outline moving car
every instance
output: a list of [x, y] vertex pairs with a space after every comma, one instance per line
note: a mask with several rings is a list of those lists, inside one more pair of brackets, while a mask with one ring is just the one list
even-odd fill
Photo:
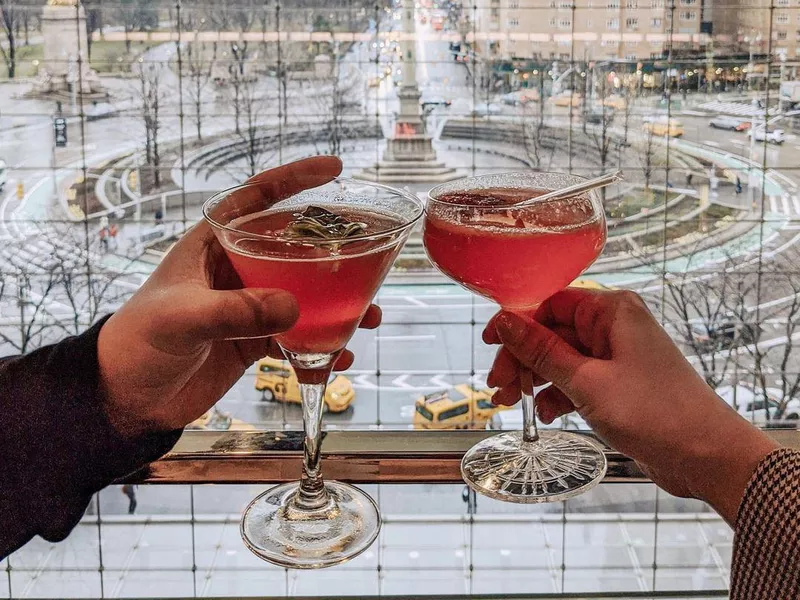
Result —
[[778, 416], [780, 405], [779, 400], [782, 396], [782, 391], [776, 388], [766, 388], [766, 399], [762, 389], [754, 389], [740, 384], [735, 386], [726, 385], [716, 388], [717, 395], [746, 419], [758, 425], [762, 425], [770, 421], [795, 421], [800, 420], [800, 400], [792, 398], [787, 401], [782, 415]]
[[719, 129], [732, 130], [738, 130], [738, 128], [741, 124], [740, 120], [733, 117], [725, 116], [717, 116], [709, 121], [709, 126], [713, 128]]
[[684, 133], [683, 125], [678, 119], [664, 117], [648, 122], [643, 125], [643, 130], [648, 133], [658, 136], [681, 137]]
[[232, 418], [230, 414], [220, 410], [215, 406], [200, 417], [194, 421], [187, 425], [186, 429], [191, 430], [221, 431], [236, 430], [252, 430], [256, 428], [251, 425], [238, 419]]
[[[301, 399], [299, 385], [296, 375], [288, 362], [267, 357], [260, 360], [257, 365], [255, 389], [262, 392], [262, 400], [301, 404]], [[332, 374], [329, 380], [325, 394], [324, 403], [330, 412], [339, 413], [348, 409], [355, 397], [355, 392], [349, 379], [341, 375]]]
[[523, 89], [505, 94], [501, 98], [504, 104], [511, 105], [525, 105], [530, 102], [535, 102], [539, 100], [539, 92], [535, 89]]
[[753, 129], [748, 131], [748, 137], [754, 137], [755, 141], [760, 142], [766, 141], [770, 143], [781, 144], [785, 141], [785, 134], [783, 129], [766, 130], [763, 126]]
[[602, 124], [605, 122], [607, 125], [613, 121], [615, 113], [614, 108], [604, 107], [592, 107], [592, 109], [585, 113], [585, 119], [587, 123], [594, 124]]
[[717, 324], [711, 324], [707, 326], [699, 323], [695, 323], [691, 325], [692, 335], [698, 346], [707, 352], [718, 350], [730, 349], [737, 346], [745, 346], [755, 343], [761, 331], [760, 326], [754, 323], [743, 323], [730, 320], [724, 320]]
[[484, 117], [496, 115], [500, 114], [502, 110], [500, 106], [494, 103], [480, 103], [475, 105], [472, 112], [474, 116]]
[[496, 413], [509, 407], [496, 406], [490, 401], [495, 391], [490, 389], [479, 389], [470, 384], [459, 384], [448, 390], [437, 391], [418, 398], [415, 403], [415, 410], [412, 421], [415, 429], [484, 429]]

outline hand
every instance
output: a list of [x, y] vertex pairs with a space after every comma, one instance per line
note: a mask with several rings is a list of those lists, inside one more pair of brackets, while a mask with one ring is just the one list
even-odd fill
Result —
[[[252, 363], [265, 356], [283, 357], [270, 336], [288, 330], [299, 316], [294, 296], [281, 290], [248, 288], [244, 289], [210, 227], [203, 221], [194, 226], [169, 252], [153, 274], [128, 302], [103, 325], [98, 339], [98, 359], [107, 412], [114, 426], [125, 435], [181, 428], [206, 412], [243, 374]], [[329, 182], [341, 172], [341, 162], [335, 157], [318, 157], [300, 161], [261, 173], [252, 180], [260, 183], [269, 197], [279, 198]], [[382, 316], [377, 306], [371, 306], [361, 323], [361, 327], [376, 328]], [[336, 364], [336, 369], [346, 369], [353, 363], [353, 354], [344, 350]]]
[[[609, 445], [636, 460], [658, 485], [674, 495], [698, 498], [710, 503], [729, 523], [733, 523], [745, 488], [759, 461], [778, 445], [722, 402], [689, 364], [637, 295], [631, 292], [603, 292], [569, 289], [557, 293], [542, 305], [531, 322], [504, 311], [494, 316], [484, 331], [484, 342], [502, 345], [488, 377], [488, 385], [499, 388], [494, 397], [497, 403], [512, 404], [518, 400], [523, 389], [530, 394], [532, 385], [550, 381], [554, 384], [537, 395], [537, 412], [545, 424], [575, 409]], [[534, 381], [525, 382], [520, 373], [531, 371]]]

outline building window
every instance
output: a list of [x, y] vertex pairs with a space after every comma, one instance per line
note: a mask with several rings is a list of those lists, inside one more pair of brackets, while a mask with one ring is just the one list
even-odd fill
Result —
[[651, 8], [657, 9], [660, 8], [664, 8], [665, 4], [664, 5], [664, 0], [651, 0]]
[[696, 12], [694, 11], [681, 11], [679, 17], [680, 15], [680, 19], [688, 21], [692, 21], [696, 20]]
[[626, 28], [629, 29], [638, 29], [639, 25], [639, 19], [634, 17], [630, 17], [626, 19]]
[[619, 9], [620, 7], [620, 0], [608, 0], [607, 3], [607, 9]]
[[780, 41], [786, 40], [787, 38], [787, 32], [785, 31], [781, 31], [777, 32], [777, 39]]
[[571, 9], [574, 7], [573, 6], [572, 2], [565, 2], [561, 1], [558, 5], [560, 9]]
[[554, 18], [550, 18], [549, 22], [549, 26], [552, 28], [556, 27], [557, 23], [557, 20]]
[[776, 0], [776, 6], [789, 6], [789, 0]]
[[693, 6], [697, 4], [697, 0], [680, 0], [680, 5], [683, 6]]
[[509, 3], [509, 8], [512, 9], [518, 9], [519, 7], [519, 1], [517, 0], [511, 0]]
[[591, 19], [587, 19], [586, 24], [587, 29], [590, 29], [592, 26], [592, 21]]
[[518, 27], [519, 25], [519, 19], [517, 18], [512, 18], [508, 19], [508, 26], [511, 27]]
[[571, 26], [571, 19], [567, 19], [561, 18], [558, 23], [558, 27], [561, 29], [569, 29]]
[[497, 8], [491, 8], [491, 15], [492, 19], [496, 19], [499, 18], [499, 9]]
[[650, 23], [652, 28], [661, 28], [662, 26], [662, 22], [663, 22], [661, 18], [652, 18]]
[[612, 19], [608, 19], [606, 23], [606, 28], [610, 30], [618, 30], [619, 28], [619, 20], [618, 18], [614, 18]]
[[629, 9], [638, 9], [638, 1], [636, 0], [626, 0], [625, 8]]
[[787, 24], [790, 22], [789, 15], [788, 13], [780, 13], [776, 15], [776, 23], [779, 24]]

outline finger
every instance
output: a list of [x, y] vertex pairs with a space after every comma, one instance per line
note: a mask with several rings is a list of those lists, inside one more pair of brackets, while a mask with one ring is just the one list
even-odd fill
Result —
[[221, 225], [226, 225], [236, 218], [266, 209], [278, 202], [302, 191], [320, 186], [331, 181], [341, 172], [342, 164], [338, 158], [330, 156], [320, 156], [301, 160], [262, 172], [249, 179], [246, 184], [224, 192], [224, 199], [217, 202], [212, 202], [206, 215], [213, 221]]
[[496, 319], [502, 313], [496, 313], [487, 323], [482, 332], [482, 339], [485, 344], [490, 345], [495, 345], [501, 342], [496, 330]]
[[537, 414], [542, 422], [546, 424], [552, 423], [554, 420], [575, 410], [574, 406], [567, 396], [555, 386], [551, 386], [537, 393], [536, 400]]
[[574, 389], [573, 379], [579, 368], [589, 360], [580, 354], [551, 330], [534, 321], [528, 322], [514, 314], [504, 312], [497, 320], [497, 329], [503, 343], [524, 367], [528, 367], [538, 375], [552, 382], [567, 393]]
[[382, 311], [380, 307], [372, 303], [368, 308], [359, 325], [360, 328], [369, 329], [374, 329], [378, 327], [382, 320]]
[[492, 402], [496, 405], [511, 406], [519, 401], [521, 397], [521, 389], [520, 380], [517, 378], [508, 385], [500, 388], [496, 391], [492, 397]]
[[[255, 288], [227, 291], [187, 289], [177, 285], [173, 290], [175, 299], [169, 306], [169, 314], [158, 320], [159, 328], [153, 334], [167, 347], [193, 348], [214, 340], [266, 337], [288, 330], [296, 321], [299, 315], [296, 299], [286, 291]], [[166, 306], [172, 298], [160, 298]]]
[[487, 386], [493, 388], [506, 386], [519, 376], [520, 366], [518, 361], [508, 349], [501, 347], [498, 351], [490, 371], [487, 377]]
[[336, 361], [334, 366], [334, 370], [339, 371], [344, 371], [350, 368], [354, 361], [354, 355], [350, 350], [344, 349]]

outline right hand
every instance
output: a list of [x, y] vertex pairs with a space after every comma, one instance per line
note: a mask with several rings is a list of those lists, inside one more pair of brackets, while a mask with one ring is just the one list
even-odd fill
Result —
[[[575, 409], [610, 446], [636, 460], [660, 487], [677, 496], [698, 498], [709, 503], [732, 525], [742, 497], [756, 466], [777, 444], [724, 403], [689, 364], [637, 295], [631, 292], [602, 292], [571, 288], [557, 293], [544, 303], [531, 321], [503, 311], [488, 323], [483, 336], [486, 343], [502, 345], [488, 377], [488, 385], [499, 388], [494, 397], [497, 404], [514, 404], [523, 389], [529, 394], [531, 385], [550, 380], [554, 384], [537, 395], [537, 412], [545, 424]], [[524, 383], [527, 369], [533, 374], [533, 382]]]

